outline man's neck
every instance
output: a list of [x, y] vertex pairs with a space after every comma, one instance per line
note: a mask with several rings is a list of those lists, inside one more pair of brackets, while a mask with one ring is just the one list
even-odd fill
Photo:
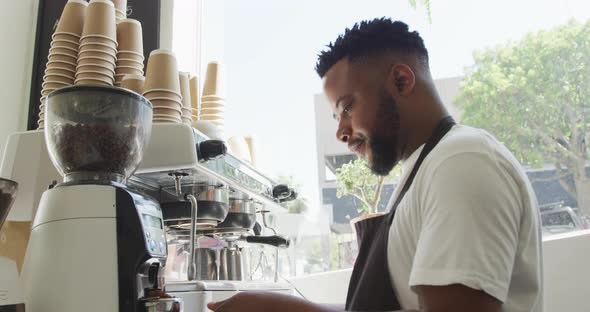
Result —
[[421, 146], [426, 143], [441, 120], [449, 115], [449, 114], [440, 100], [436, 97], [427, 105], [423, 105], [424, 109], [413, 114], [416, 118], [413, 120], [408, 120], [408, 124], [413, 126], [408, 132], [406, 142], [402, 148], [401, 161], [404, 161], [411, 156], [413, 152], [417, 150]]

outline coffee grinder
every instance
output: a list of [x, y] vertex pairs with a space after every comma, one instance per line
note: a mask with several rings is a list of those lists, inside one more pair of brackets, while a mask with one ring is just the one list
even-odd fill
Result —
[[66, 312], [143, 311], [164, 301], [163, 306], [173, 307], [170, 311], [179, 311], [179, 303], [171, 299], [148, 298], [162, 287], [161, 273], [167, 254], [167, 249], [161, 209], [158, 202], [127, 187], [126, 182], [141, 162], [145, 146], [150, 138], [152, 123], [152, 104], [141, 95], [124, 89], [98, 86], [74, 86], [56, 90], [47, 96], [45, 104], [45, 141], [52, 162], [63, 177], [63, 181], [43, 193], [33, 224], [22, 275], [26, 308], [28, 312]]

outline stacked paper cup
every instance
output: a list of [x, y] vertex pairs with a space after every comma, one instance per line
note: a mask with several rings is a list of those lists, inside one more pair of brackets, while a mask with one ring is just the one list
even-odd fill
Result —
[[120, 84], [120, 88], [125, 88], [143, 95], [144, 89], [145, 79], [143, 76], [139, 75], [125, 75], [122, 80]]
[[117, 43], [115, 17], [115, 9], [113, 3], [108, 0], [91, 0], [88, 6], [81, 39], [80, 40], [80, 50], [78, 56], [78, 64], [76, 70], [76, 77], [75, 84], [81, 84], [104, 85], [112, 86], [114, 82], [116, 53], [117, 53]]
[[199, 83], [198, 77], [196, 76], [191, 76], [189, 82], [190, 86], [191, 104], [191, 116], [194, 121], [198, 120], [198, 113], [200, 105]]
[[190, 74], [187, 72], [180, 72], [179, 74], [180, 90], [181, 88], [182, 105], [181, 112], [182, 110], [181, 118], [182, 122], [189, 125], [192, 123], [191, 101], [190, 82]]
[[139, 21], [132, 19], [125, 19], [117, 24], [117, 33], [118, 49], [115, 73], [115, 85], [118, 86], [125, 75], [144, 75], [144, 70], [143, 42], [142, 35], [142, 27]]
[[38, 123], [40, 129], [44, 128], [44, 100], [49, 93], [59, 88], [74, 84], [79, 46], [79, 42], [82, 32], [86, 14], [87, 6], [87, 2], [80, 0], [69, 0], [65, 6], [59, 21], [55, 32], [52, 36], [52, 40], [42, 85], [40, 111]]
[[159, 123], [180, 123], [182, 114], [181, 108], [183, 107], [182, 100], [177, 62], [174, 52], [162, 49], [151, 51], [148, 60], [143, 95], [153, 103], [153, 121]]
[[116, 21], [119, 22], [125, 20], [127, 17], [127, 0], [113, 0], [114, 5], [115, 7]]
[[198, 116], [200, 120], [205, 120], [210, 121], [223, 128], [224, 124], [225, 98], [225, 74], [224, 65], [219, 62], [210, 62], [207, 67], [202, 96], [201, 99], [201, 104]]

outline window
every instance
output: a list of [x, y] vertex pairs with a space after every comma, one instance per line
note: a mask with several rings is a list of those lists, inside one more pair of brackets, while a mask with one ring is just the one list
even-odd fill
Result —
[[[207, 61], [222, 60], [227, 66], [227, 95], [226, 130], [229, 134], [249, 134], [257, 136], [260, 143], [259, 167], [270, 174], [291, 176], [302, 185], [301, 193], [307, 200], [309, 211], [298, 222], [296, 246], [287, 274], [298, 275], [351, 266], [354, 251], [349, 225], [335, 212], [342, 208], [329, 194], [334, 187], [329, 181], [338, 160], [352, 158], [345, 146], [336, 142], [334, 134], [336, 127], [322, 94], [321, 82], [313, 70], [317, 53], [346, 28], [358, 21], [388, 15], [406, 22], [421, 34], [430, 53], [431, 71], [441, 97], [454, 117], [463, 123], [486, 129], [505, 143], [521, 161], [532, 183], [540, 205], [545, 239], [553, 240], [564, 233], [572, 234], [589, 228], [590, 196], [590, 74], [590, 2], [584, 0], [555, 2], [523, 1], [432, 1], [432, 23], [421, 6], [414, 11], [406, 1], [377, 0], [360, 2], [324, 1], [275, 1], [265, 0], [231, 1], [203, 0], [202, 70]], [[320, 231], [309, 231], [310, 225], [325, 227]], [[280, 231], [282, 222], [279, 216], [274, 220]], [[392, 194], [394, 182], [386, 191]]]

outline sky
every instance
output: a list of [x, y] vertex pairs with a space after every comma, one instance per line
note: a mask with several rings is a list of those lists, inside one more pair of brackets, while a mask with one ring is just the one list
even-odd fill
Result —
[[319, 207], [319, 194], [317, 176], [314, 105], [313, 96], [322, 92], [322, 85], [314, 70], [317, 54], [347, 28], [362, 20], [385, 16], [406, 22], [412, 30], [417, 30], [423, 38], [430, 55], [431, 71], [435, 79], [460, 76], [466, 67], [472, 64], [474, 51], [496, 46], [509, 40], [517, 40], [527, 33], [562, 25], [572, 18], [582, 21], [590, 20], [590, 1], [586, 0], [487, 0], [432, 0], [432, 22], [429, 23], [425, 10], [420, 4], [416, 10], [410, 7], [407, 0], [218, 0], [204, 0], [205, 16], [202, 45], [204, 62], [215, 60], [223, 61], [226, 65], [227, 88], [226, 135], [252, 135], [256, 137], [258, 150], [258, 166], [270, 176], [284, 175], [293, 177], [302, 187], [302, 193], [313, 207]]

